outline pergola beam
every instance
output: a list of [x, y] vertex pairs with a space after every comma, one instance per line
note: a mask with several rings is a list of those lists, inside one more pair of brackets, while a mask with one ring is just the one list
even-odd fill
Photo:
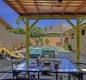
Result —
[[15, 0], [16, 2], [22, 9], [26, 14], [28, 14], [27, 9], [26, 11], [26, 7], [25, 9], [24, 7], [19, 0]]
[[86, 19], [81, 19], [80, 21], [80, 25], [84, 20]]
[[[67, 15], [70, 16], [75, 16], [79, 15], [80, 16], [84, 15], [85, 17], [86, 13], [83, 13], [85, 12], [75, 14], [70, 12], [64, 12], [64, 15], [61, 13], [63, 12], [52, 12], [52, 15], [55, 16], [67, 16]], [[46, 11], [48, 12], [42, 11], [44, 12], [39, 12], [41, 17], [42, 15], [47, 16], [48, 15], [49, 17], [50, 13], [51, 12]], [[28, 13], [29, 16], [39, 16], [37, 12], [35, 13], [32, 12]], [[27, 15], [28, 14], [21, 13], [19, 14], [21, 15], [25, 15], [23, 16]]]
[[[53, 15], [48, 16], [50, 15], [43, 16], [45, 15], [39, 16], [33, 16], [35, 15], [31, 16], [30, 14], [29, 19], [33, 19], [31, 20], [36, 19], [86, 19], [86, 16], [82, 15], [82, 16], [77, 15], [75, 16], [73, 15], [69, 16], [67, 15], [63, 16], [65, 15], [61, 16], [55, 15], [57, 16]], [[24, 16], [23, 14], [22, 16]], [[27, 15], [27, 17], [28, 17], [28, 16]]]
[[86, 0], [83, 1], [85, 2], [81, 2], [83, 3], [74, 11], [74, 14], [78, 13], [86, 4]]
[[75, 27], [75, 25], [68, 19], [65, 20], [73, 27]]
[[39, 20], [38, 18], [30, 27], [29, 29], [31, 29]]
[[34, 0], [34, 3], [36, 8], [38, 12], [38, 16], [39, 14], [39, 10], [38, 6], [36, 2], [36, 0]]
[[51, 14], [52, 16], [52, 12], [53, 0], [51, 0]]

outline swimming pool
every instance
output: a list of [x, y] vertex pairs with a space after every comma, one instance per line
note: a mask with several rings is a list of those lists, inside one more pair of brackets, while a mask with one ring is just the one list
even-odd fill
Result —
[[54, 48], [49, 46], [50, 47], [46, 46], [44, 47], [34, 47], [30, 48], [30, 57], [35, 57], [42, 56], [42, 51], [47, 50], [54, 50], [55, 52], [55, 49]]
[[36, 47], [30, 49], [30, 54], [40, 54], [41, 56], [42, 52], [42, 48]]

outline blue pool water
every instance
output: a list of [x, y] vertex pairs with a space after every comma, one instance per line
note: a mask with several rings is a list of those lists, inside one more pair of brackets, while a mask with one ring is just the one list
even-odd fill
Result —
[[31, 48], [30, 50], [30, 54], [38, 54], [42, 55], [42, 48], [41, 48], [35, 47], [37, 48]]
[[30, 48], [30, 55], [33, 56], [38, 55], [42, 56], [42, 51], [45, 50], [56, 50], [52, 47], [46, 47], [48, 46], [44, 47], [34, 47]]

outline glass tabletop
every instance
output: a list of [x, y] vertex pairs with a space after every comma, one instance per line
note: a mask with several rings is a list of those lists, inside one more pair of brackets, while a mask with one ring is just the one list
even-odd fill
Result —
[[79, 72], [80, 70], [77, 66], [73, 64], [70, 60], [66, 59], [60, 59], [61, 63], [59, 64], [57, 69], [55, 69], [55, 66], [53, 62], [52, 64], [51, 62], [50, 67], [46, 67], [42, 65], [39, 66], [35, 63], [31, 64], [30, 63], [28, 67], [26, 64], [26, 61], [24, 61], [19, 65], [12, 70], [15, 71], [23, 71], [36, 72], [46, 71], [55, 72]]

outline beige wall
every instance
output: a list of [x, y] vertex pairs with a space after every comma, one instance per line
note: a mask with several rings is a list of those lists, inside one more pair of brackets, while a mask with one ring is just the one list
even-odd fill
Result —
[[[56, 43], [61, 43], [61, 38], [59, 37], [43, 37], [43, 40], [44, 44], [42, 45], [46, 45], [45, 40], [48, 39], [49, 41], [49, 45], [56, 46]], [[31, 42], [34, 46], [35, 44], [35, 43], [34, 39], [31, 39]], [[64, 43], [64, 39], [63, 37], [63, 41]]]
[[0, 30], [6, 30], [6, 29], [5, 25], [1, 22], [0, 23]]
[[[20, 35], [12, 33], [10, 33], [6, 31], [0, 30], [0, 47], [5, 47], [9, 49], [13, 49], [14, 48], [21, 42], [23, 44], [25, 44], [25, 38], [26, 40], [25, 35]], [[49, 45], [57, 46], [56, 45], [56, 43], [61, 43], [61, 38], [59, 37], [43, 37], [44, 43], [44, 45], [46, 45], [45, 42], [46, 39], [49, 39]], [[34, 40], [31, 39], [31, 44], [32, 42], [34, 46], [35, 45]], [[64, 41], [64, 38], [63, 39]]]
[[23, 45], [25, 42], [25, 36], [24, 35], [20, 35], [12, 33], [8, 33], [10, 32], [0, 30], [0, 47], [5, 47], [9, 49], [13, 49], [15, 47], [21, 42]]
[[[68, 42], [71, 46], [74, 51], [76, 51], [76, 33], [74, 29], [72, 31], [71, 29], [69, 33], [68, 34]], [[86, 54], [86, 25], [82, 25], [84, 26], [81, 26], [81, 30], [85, 29], [83, 30], [85, 30], [85, 35], [81, 35], [80, 47], [81, 47], [80, 51], [82, 54]], [[74, 39], [71, 39], [71, 33], [74, 33]]]
[[[56, 43], [61, 43], [61, 38], [59, 37], [45, 37], [43, 38], [45, 42], [46, 39], [49, 39], [49, 45], [57, 46], [56, 45]], [[46, 45], [45, 43], [44, 45]]]

